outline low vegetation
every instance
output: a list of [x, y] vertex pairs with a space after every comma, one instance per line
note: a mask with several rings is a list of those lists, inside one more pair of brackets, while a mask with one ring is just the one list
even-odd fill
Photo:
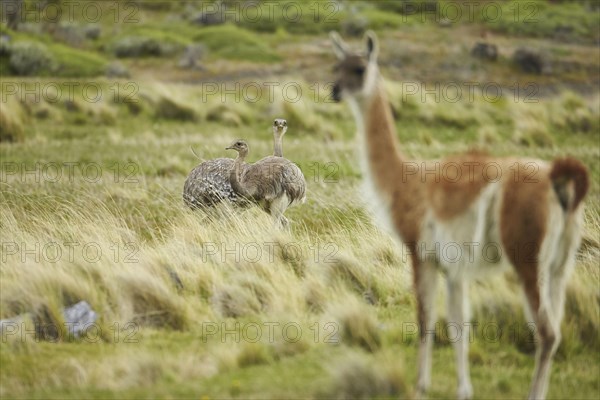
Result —
[[[256, 398], [413, 398], [416, 379], [417, 332], [408, 253], [371, 222], [361, 195], [361, 170], [355, 153], [354, 124], [348, 107], [329, 102], [328, 70], [335, 63], [324, 34], [332, 27], [346, 30], [348, 37], [374, 27], [381, 37], [383, 71], [403, 151], [413, 158], [438, 158], [477, 147], [498, 156], [518, 155], [549, 159], [568, 154], [579, 158], [590, 168], [592, 187], [586, 201], [584, 236], [568, 291], [562, 341], [553, 368], [550, 398], [598, 398], [600, 305], [597, 286], [600, 251], [600, 164], [600, 96], [594, 86], [596, 59], [586, 60], [587, 45], [571, 46], [569, 41], [595, 39], [585, 20], [564, 40], [537, 39], [543, 35], [510, 23], [483, 21], [440, 27], [439, 21], [420, 22], [421, 14], [406, 9], [402, 2], [344, 3], [336, 22], [310, 18], [250, 24], [228, 20], [208, 27], [194, 21], [199, 8], [184, 9], [174, 2], [139, 2], [139, 24], [123, 24], [113, 36], [111, 20], [102, 20], [97, 38], [84, 38], [78, 47], [52, 38], [49, 32], [0, 28], [11, 40], [0, 42], [1, 89], [0, 128], [0, 226], [2, 230], [0, 281], [0, 319], [22, 316], [14, 331], [4, 331], [0, 345], [0, 398], [139, 398], [143, 397]], [[286, 118], [290, 128], [284, 139], [284, 153], [301, 167], [307, 179], [307, 203], [289, 210], [290, 231], [273, 231], [270, 218], [258, 209], [189, 211], [180, 196], [187, 173], [202, 159], [233, 156], [223, 149], [236, 137], [249, 140], [251, 162], [272, 152], [271, 124], [274, 117]], [[470, 354], [475, 393], [482, 398], [519, 398], [527, 392], [533, 366], [534, 337], [527, 326], [517, 281], [510, 271], [472, 285], [473, 320], [477, 322]], [[553, 60], [566, 60], [575, 67], [538, 76], [520, 73], [508, 61], [516, 45], [511, 37], [549, 49]], [[438, 98], [428, 93], [436, 82], [457, 82], [462, 78], [487, 82], [494, 76], [504, 95], [497, 98], [479, 89], [450, 101], [451, 91]], [[77, 339], [69, 335], [61, 310], [83, 299], [99, 314], [96, 326]], [[445, 326], [444, 290], [441, 286], [433, 365], [454, 365], [453, 332]], [[539, 8], [548, 32], [591, 6], [585, 2], [560, 2]], [[468, 58], [475, 31], [494, 29], [501, 54], [495, 63]], [[456, 390], [454, 368], [434, 368], [432, 398], [445, 398]], [[203, 44], [202, 68], [183, 72], [175, 63], [187, 45]], [[228, 86], [277, 81], [273, 99], [255, 86], [239, 98], [223, 93]], [[139, 56], [119, 59], [132, 75], [131, 79], [103, 78], [108, 63], [138, 51]], [[18, 59], [31, 76], [10, 68], [12, 51], [31, 46], [37, 55]], [[512, 93], [510, 86], [534, 82], [540, 91]], [[304, 93], [297, 102], [280, 89], [289, 83]], [[42, 96], [37, 99], [26, 93], [37, 85]], [[301, 9], [310, 11], [311, 2], [300, 2]], [[264, 96], [250, 102], [259, 89]], [[58, 326], [58, 337], [47, 332]], [[73, 81], [73, 96], [65, 95]]]

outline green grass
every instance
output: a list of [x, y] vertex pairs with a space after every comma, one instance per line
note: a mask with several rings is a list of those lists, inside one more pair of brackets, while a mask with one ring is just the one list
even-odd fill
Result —
[[540, 37], [556, 37], [571, 42], [585, 41], [591, 43], [599, 40], [599, 22], [600, 10], [590, 3], [573, 1], [564, 1], [557, 4], [550, 4], [546, 1], [538, 0], [525, 3], [513, 0], [501, 4], [500, 17], [495, 17], [496, 11], [490, 11], [488, 18], [483, 17], [486, 24], [495, 30], [512, 35]]
[[[54, 61], [52, 67], [39, 71], [38, 75], [47, 77], [52, 76], [66, 78], [90, 78], [104, 75], [108, 61], [104, 55], [88, 50], [74, 48], [55, 41], [45, 36], [41, 36], [19, 32], [13, 32], [3, 26], [0, 29], [0, 33], [9, 35], [13, 43], [24, 42], [29, 42], [38, 43], [46, 47]], [[11, 71], [8, 65], [8, 58], [3, 56], [0, 61], [2, 69], [2, 76], [11, 76]]]
[[[0, 346], [0, 398], [333, 398], [341, 396], [371, 398], [412, 398], [416, 380], [417, 338], [405, 328], [416, 321], [410, 267], [392, 238], [374, 226], [360, 198], [362, 171], [357, 161], [354, 121], [347, 106], [325, 102], [332, 59], [323, 33], [340, 27], [349, 10], [341, 8], [336, 21], [313, 20], [310, 1], [302, 1], [302, 20], [202, 27], [166, 21], [182, 12], [178, 4], [139, 7], [140, 24], [122, 24], [118, 36], [111, 36], [112, 22], [104, 18], [102, 39], [78, 50], [37, 35], [11, 31], [12, 39], [42, 42], [65, 68], [63, 77], [95, 77], [109, 58], [113, 39], [135, 35], [182, 48], [189, 43], [203, 43], [209, 50], [203, 62], [208, 71], [180, 77], [171, 56], [126, 61], [133, 74], [133, 88], [104, 78], [94, 79], [105, 95], [98, 103], [86, 102], [77, 86], [74, 103], [37, 101], [13, 95], [1, 107], [2, 133], [14, 131], [17, 141], [0, 143], [0, 224], [3, 240], [33, 249], [38, 244], [78, 242], [71, 260], [65, 247], [60, 262], [8, 254], [6, 246], [0, 251], [0, 319], [30, 311], [47, 323], [61, 323], [60, 308], [85, 298], [99, 314], [100, 336], [51, 342], [3, 336]], [[600, 394], [598, 272], [600, 217], [599, 95], [594, 85], [596, 60], [589, 58], [590, 45], [573, 46], [544, 39], [513, 38], [509, 35], [542, 36], [535, 31], [503, 21], [495, 27], [503, 55], [496, 65], [466, 58], [473, 40], [483, 25], [478, 22], [437, 29], [433, 23], [419, 23], [420, 15], [401, 16], [396, 2], [374, 5], [356, 2], [356, 16], [366, 16], [381, 38], [381, 58], [403, 151], [412, 158], [438, 158], [480, 147], [496, 156], [523, 156], [549, 160], [569, 154], [582, 160], [591, 172], [591, 189], [586, 201], [584, 240], [568, 290], [562, 342], [553, 364], [549, 398], [595, 399]], [[250, 141], [250, 162], [272, 152], [270, 125], [275, 117], [287, 118], [290, 128], [284, 139], [284, 153], [301, 167], [308, 182], [308, 202], [285, 212], [292, 224], [290, 232], [275, 232], [265, 214], [255, 209], [233, 214], [227, 208], [208, 213], [188, 211], [182, 204], [181, 193], [186, 174], [199, 162], [190, 147], [204, 159], [234, 156], [224, 148], [238, 136]], [[478, 330], [470, 349], [472, 381], [477, 398], [523, 398], [527, 392], [534, 362], [517, 283], [511, 273], [471, 285], [473, 318], [481, 327], [496, 323], [505, 334], [491, 341]], [[511, 96], [496, 102], [488, 102], [477, 92], [472, 102], [465, 94], [458, 103], [421, 99], [420, 92], [403, 101], [400, 82], [448, 82], [462, 79], [498, 82], [502, 87], [533, 82], [552, 91], [533, 104]], [[297, 103], [286, 102], [278, 89], [272, 102], [222, 101], [219, 93], [204, 100], [200, 81], [246, 82], [254, 81], [298, 82], [306, 95]], [[523, 42], [549, 49], [554, 58], [584, 65], [589, 71], [560, 72], [540, 77], [517, 75], [504, 55]], [[454, 351], [441, 331], [434, 346], [432, 399], [453, 397], [456, 389]], [[545, 6], [539, 29], [547, 34], [566, 19], [582, 17], [576, 38], [588, 41], [590, 16], [581, 16], [582, 5], [563, 2]], [[67, 166], [55, 182], [39, 166], [77, 162], [71, 180]], [[236, 258], [236, 248], [259, 245], [265, 255], [255, 262]], [[57, 80], [53, 75], [31, 78], [4, 77], [0, 83], [46, 84]], [[282, 327], [291, 321], [303, 331], [298, 342], [283, 339]], [[104, 256], [93, 263], [80, 252], [84, 243], [95, 243]], [[208, 335], [202, 323], [226, 324], [228, 336]], [[102, 179], [91, 181], [84, 171], [89, 166], [102, 168]], [[261, 326], [263, 334], [256, 343], [250, 340], [252, 323]], [[572, 83], [586, 82], [592, 90], [562, 89]], [[445, 291], [441, 284], [438, 306], [443, 323]], [[310, 87], [317, 81], [324, 90], [314, 97]], [[280, 249], [286, 246], [300, 250], [300, 257]], [[130, 105], [122, 101], [131, 93], [139, 101]], [[271, 341], [267, 324], [277, 323]], [[217, 254], [207, 251], [217, 244]]]
[[[5, 318], [31, 309], [49, 322], [60, 323], [59, 307], [86, 298], [100, 314], [101, 337], [55, 343], [8, 340], [0, 344], [0, 391], [3, 397], [62, 398], [115, 398], [171, 395], [175, 397], [248, 397], [277, 398], [329, 396], [346, 388], [375, 397], [398, 393], [411, 397], [415, 378], [416, 339], [403, 332], [403, 324], [415, 321], [410, 270], [391, 238], [374, 228], [357, 197], [361, 174], [355, 161], [350, 112], [344, 105], [306, 103], [301, 110], [306, 119], [326, 117], [337, 134], [323, 146], [323, 137], [306, 127], [291, 125], [284, 144], [285, 153], [302, 167], [309, 183], [307, 204], [287, 210], [293, 229], [288, 233], [272, 232], [265, 214], [253, 209], [231, 220], [185, 210], [179, 197], [186, 174], [198, 161], [188, 149], [190, 145], [205, 158], [228, 156], [224, 148], [235, 137], [246, 137], [252, 145], [251, 162], [271, 151], [269, 103], [225, 103], [220, 110], [243, 115], [246, 126], [224, 125], [199, 105], [199, 87], [166, 88], [153, 82], [138, 82], [145, 112], [133, 115], [127, 106], [107, 96], [101, 103], [87, 104], [76, 93], [78, 108], [68, 112], [62, 103], [30, 105], [32, 114], [38, 106], [51, 108], [47, 119], [30, 118], [23, 143], [0, 144], [2, 163], [16, 162], [32, 170], [37, 162], [97, 163], [103, 170], [102, 181], [89, 182], [77, 166], [72, 180], [37, 183], [34, 176], [7, 175], [7, 164], [2, 165], [1, 226], [11, 240], [31, 247], [38, 243], [77, 241], [97, 243], [106, 257], [92, 264], [76, 251], [74, 260], [55, 263], [8, 257], [1, 270], [0, 317]], [[594, 101], [572, 93], [539, 102], [537, 111], [509, 102], [493, 106], [479, 99], [472, 104], [400, 104], [399, 137], [408, 156], [433, 158], [455, 153], [480, 144], [479, 128], [492, 124], [498, 139], [488, 150], [497, 155], [520, 155], [550, 159], [567, 153], [578, 157], [592, 169], [592, 189], [587, 201], [585, 240], [592, 244], [583, 249], [569, 290], [562, 344], [553, 367], [550, 398], [597, 396], [598, 350], [597, 260], [598, 202], [597, 131], [582, 132], [566, 117], [583, 109], [595, 118]], [[516, 285], [500, 276], [488, 283], [473, 285], [474, 318], [481, 325], [494, 322], [505, 329], [520, 325], [519, 337], [504, 335], [495, 343], [478, 332], [471, 353], [473, 381], [476, 393], [483, 397], [521, 397], [528, 388], [533, 362]], [[257, 262], [239, 261], [220, 253], [203, 256], [207, 243], [218, 243], [229, 249], [256, 243], [299, 246], [302, 251], [299, 259], [279, 251]], [[456, 390], [452, 346], [441, 336], [435, 349], [432, 398], [444, 398]], [[203, 331], [201, 322], [239, 324], [279, 323], [272, 343], [264, 327], [262, 339], [253, 344], [229, 334], [227, 341]], [[555, 147], [528, 147], [511, 139], [523, 113], [534, 113], [548, 127]], [[160, 95], [194, 108], [197, 121], [165, 119], [153, 113]], [[282, 339], [281, 327], [289, 322], [297, 323], [304, 333], [297, 344]], [[135, 343], [122, 342], [132, 331], [124, 328], [116, 339], [113, 326], [131, 321], [136, 322]], [[333, 322], [340, 344], [325, 343], [331, 332]], [[103, 124], [100, 109], [115, 116], [113, 124]], [[183, 290], [175, 285], [168, 271], [175, 271], [183, 284]], [[327, 162], [336, 166], [335, 180], [328, 180]], [[136, 263], [124, 262], [133, 249], [127, 245], [133, 243]], [[392, 81], [389, 91], [393, 98], [399, 96]], [[114, 262], [115, 248], [121, 257]], [[280, 116], [293, 120], [285, 111]]]
[[273, 62], [281, 60], [281, 57], [266, 45], [259, 35], [247, 30], [231, 25], [223, 25], [225, 26], [209, 27], [201, 30], [193, 36], [194, 40], [202, 43], [207, 46], [213, 56], [216, 56], [234, 60], [245, 60], [259, 62]]

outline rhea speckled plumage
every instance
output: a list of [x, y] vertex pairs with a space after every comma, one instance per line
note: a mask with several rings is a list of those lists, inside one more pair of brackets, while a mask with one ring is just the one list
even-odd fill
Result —
[[[431, 354], [435, 328], [435, 299], [439, 269], [445, 273], [448, 296], [448, 322], [460, 328], [461, 334], [453, 343], [455, 349], [458, 381], [457, 398], [468, 399], [473, 395], [468, 362], [469, 314], [468, 285], [472, 278], [484, 279], [490, 272], [511, 266], [518, 275], [525, 294], [527, 310], [535, 325], [538, 339], [535, 370], [529, 394], [529, 399], [542, 399], [546, 396], [552, 358], [560, 341], [560, 325], [564, 311], [565, 287], [574, 264], [576, 251], [580, 242], [583, 210], [581, 204], [589, 185], [588, 171], [581, 162], [573, 158], [558, 159], [552, 162], [520, 158], [499, 158], [475, 152], [450, 157], [444, 160], [412, 160], [402, 155], [391, 110], [377, 63], [378, 47], [375, 33], [366, 33], [366, 51], [358, 53], [350, 50], [337, 33], [332, 32], [331, 37], [334, 51], [339, 60], [335, 68], [336, 78], [332, 94], [334, 100], [347, 99], [356, 120], [363, 172], [373, 213], [408, 249], [411, 255], [420, 337], [418, 357], [417, 387], [419, 396], [425, 393], [431, 384]], [[462, 256], [451, 259], [442, 251], [451, 245]]]
[[229, 174], [234, 164], [234, 160], [229, 158], [217, 158], [219, 159], [209, 160], [204, 162], [195, 167], [188, 176], [184, 184], [183, 195], [184, 202], [188, 207], [193, 208], [210, 207], [225, 201], [235, 205], [243, 205], [247, 203], [243, 198], [236, 194], [231, 185], [229, 179]]

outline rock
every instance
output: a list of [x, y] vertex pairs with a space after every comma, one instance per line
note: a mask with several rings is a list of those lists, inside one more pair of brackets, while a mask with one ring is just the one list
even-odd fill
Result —
[[10, 45], [10, 55], [9, 64], [11, 69], [16, 75], [23, 76], [33, 76], [43, 72], [51, 71], [54, 67], [54, 60], [52, 54], [45, 45], [36, 42], [22, 41]]
[[157, 40], [153, 38], [134, 36], [126, 36], [116, 41], [113, 46], [113, 51], [116, 56], [120, 58], [152, 57], [158, 57], [166, 55], [167, 51], [165, 51], [167, 46], [165, 46]]
[[198, 25], [207, 26], [220, 25], [225, 23], [226, 19], [224, 10], [222, 6], [218, 6], [214, 12], [202, 12], [192, 17], [191, 22]]
[[[64, 308], [62, 312], [66, 330], [69, 335], [78, 338], [92, 324], [96, 322], [98, 315], [86, 301], [81, 301], [71, 306]], [[25, 321], [29, 314], [24, 314], [10, 319], [0, 320], [0, 333], [10, 335], [18, 334], [23, 335], [23, 332], [19, 333], [23, 327], [21, 326]], [[49, 327], [40, 322], [36, 322], [36, 318], [34, 318], [35, 330], [39, 337], [56, 340], [59, 330], [55, 327]], [[48, 335], [48, 331], [54, 333], [54, 335]]]
[[9, 35], [2, 34], [1, 36], [0, 34], [0, 57], [8, 57], [10, 56], [10, 52], [11, 38]]
[[341, 25], [341, 29], [343, 34], [348, 36], [352, 36], [356, 37], [361, 36], [365, 33], [369, 25], [368, 19], [363, 16], [358, 15], [354, 15], [342, 21]]
[[453, 22], [451, 19], [444, 17], [440, 18], [437, 21], [438, 26], [442, 27], [443, 28], [447, 28], [452, 27], [453, 23]]
[[205, 53], [205, 46], [201, 44], [193, 44], [188, 46], [187, 46], [182, 57], [179, 61], [178, 66], [179, 68], [188, 69], [204, 69], [198, 62], [203, 56]]
[[512, 59], [516, 66], [524, 72], [529, 73], [536, 74], [549, 73], [551, 68], [547, 58], [538, 51], [527, 48], [519, 48], [514, 52]]
[[101, 34], [101, 26], [98, 24], [88, 24], [84, 29], [84, 34], [86, 38], [92, 40], [98, 40]]
[[126, 66], [121, 63], [117, 61], [113, 62], [112, 62], [107, 66], [106, 71], [106, 76], [110, 78], [129, 78], [130, 76], [129, 70], [128, 70]]
[[498, 56], [498, 50], [497, 45], [484, 42], [477, 42], [471, 51], [471, 55], [477, 58], [480, 58], [486, 60], [492, 61], [496, 61]]
[[85, 301], [80, 301], [74, 305], [63, 310], [63, 315], [65, 323], [67, 327], [67, 332], [77, 338], [84, 332], [86, 328], [97, 320], [97, 313], [93, 311], [90, 305]]
[[53, 33], [53, 37], [73, 47], [80, 47], [83, 43], [85, 39], [84, 33], [80, 26], [76, 24], [72, 23], [60, 23], [54, 28]]

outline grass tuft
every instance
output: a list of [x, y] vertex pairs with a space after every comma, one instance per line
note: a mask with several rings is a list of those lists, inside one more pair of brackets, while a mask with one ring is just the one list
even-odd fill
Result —
[[358, 346], [369, 352], [375, 352], [381, 347], [382, 341], [377, 321], [374, 315], [373, 309], [363, 303], [358, 301], [355, 297], [349, 297], [345, 302], [334, 305], [330, 311], [332, 316], [338, 323], [340, 337], [343, 343], [353, 346]]
[[226, 23], [226, 25], [210, 27], [202, 29], [194, 36], [194, 40], [201, 43], [207, 47], [212, 55], [234, 60], [244, 60], [265, 63], [280, 61], [281, 57], [271, 49], [267, 45], [258, 35], [245, 29], [234, 26]]
[[25, 111], [19, 102], [9, 98], [9, 100], [0, 107], [0, 142], [22, 142], [25, 138], [25, 127], [24, 123], [25, 117]]
[[385, 363], [374, 362], [361, 353], [351, 353], [332, 364], [332, 384], [322, 393], [317, 394], [316, 398], [344, 399], [400, 398], [410, 397], [402, 370], [393, 366], [399, 362], [395, 360], [389, 360]]

